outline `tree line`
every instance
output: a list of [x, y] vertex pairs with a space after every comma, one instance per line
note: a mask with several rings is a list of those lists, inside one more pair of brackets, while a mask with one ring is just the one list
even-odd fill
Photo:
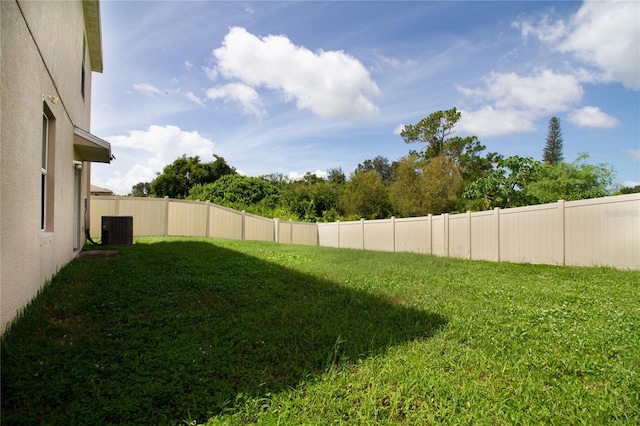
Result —
[[267, 217], [315, 222], [402, 217], [513, 207], [552, 202], [562, 199], [567, 201], [598, 197], [619, 193], [640, 192], [640, 188], [613, 188], [615, 172], [609, 164], [588, 164], [588, 154], [581, 154], [573, 162], [565, 162], [562, 151], [563, 144], [560, 120], [556, 117], [551, 118], [541, 161], [528, 157], [512, 156], [506, 157], [494, 152], [485, 153], [485, 148], [476, 136], [462, 137], [455, 136], [455, 126], [461, 117], [455, 106], [450, 110], [438, 111], [412, 125], [406, 125], [400, 135], [405, 143], [422, 145], [419, 150], [410, 150], [407, 155], [395, 161], [379, 156], [365, 160], [347, 176], [340, 167], [328, 170], [326, 179], [307, 172], [300, 180], [289, 180], [280, 173], [254, 177], [241, 175], [219, 155], [210, 162], [202, 162], [198, 156], [190, 157], [183, 155], [167, 166], [150, 182], [141, 182], [133, 186], [130, 196], [165, 197], [206, 201]]

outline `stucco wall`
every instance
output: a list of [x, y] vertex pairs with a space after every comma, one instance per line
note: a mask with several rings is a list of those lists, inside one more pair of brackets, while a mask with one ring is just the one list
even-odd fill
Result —
[[[80, 209], [84, 198], [89, 198], [90, 163], [84, 163], [80, 175], [81, 187], [79, 201], [74, 195], [74, 160], [78, 159], [73, 148], [73, 125], [89, 130], [91, 74], [88, 54], [86, 55], [85, 96], [83, 100], [80, 90], [84, 20], [82, 2], [18, 2], [0, 1], [0, 21], [2, 36], [0, 42], [0, 132], [0, 264], [1, 332], [25, 304], [29, 302], [55, 272], [74, 257], [74, 200], [78, 201]], [[53, 151], [49, 165], [48, 184], [52, 185], [49, 220], [51, 225], [44, 233], [40, 228], [40, 198], [42, 117], [45, 102], [54, 119], [50, 141]], [[83, 231], [81, 213], [76, 233], [82, 238]], [[48, 97], [43, 102], [43, 95], [58, 97], [56, 104]]]

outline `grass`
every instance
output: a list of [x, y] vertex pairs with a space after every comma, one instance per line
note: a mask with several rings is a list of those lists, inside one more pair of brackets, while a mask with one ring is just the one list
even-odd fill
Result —
[[146, 238], [131, 246], [118, 247], [123, 256], [109, 260], [73, 261], [58, 273], [2, 337], [2, 424], [322, 424], [640, 424], [640, 273], [603, 268], [581, 268], [475, 262], [411, 254], [373, 252], [219, 240]]

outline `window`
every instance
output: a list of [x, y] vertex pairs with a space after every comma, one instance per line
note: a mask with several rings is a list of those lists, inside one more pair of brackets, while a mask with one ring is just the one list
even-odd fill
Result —
[[49, 136], [49, 119], [44, 111], [43, 113], [42, 124], [42, 147], [41, 170], [41, 208], [40, 214], [41, 230], [46, 230], [47, 226], [47, 184], [48, 162]]
[[85, 97], [85, 80], [86, 74], [85, 67], [86, 45], [86, 38], [83, 37], [82, 61], [81, 78], [81, 93], [83, 100]]
[[40, 185], [41, 189], [40, 200], [40, 230], [53, 232], [54, 219], [53, 214], [54, 192], [54, 150], [55, 120], [45, 103], [42, 118], [41, 164]]

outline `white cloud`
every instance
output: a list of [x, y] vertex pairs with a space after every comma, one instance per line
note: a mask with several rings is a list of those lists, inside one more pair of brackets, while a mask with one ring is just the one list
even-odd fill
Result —
[[404, 130], [405, 126], [406, 125], [402, 123], [400, 124], [399, 124], [394, 128], [393, 133], [396, 135], [400, 135], [403, 130]]
[[474, 96], [484, 101], [488, 101], [494, 104], [496, 108], [502, 110], [514, 108], [526, 110], [541, 114], [567, 110], [573, 104], [581, 100], [583, 95], [583, 90], [575, 76], [564, 74], [557, 74], [549, 70], [543, 70], [532, 76], [520, 76], [514, 73], [502, 73], [492, 72], [483, 78], [486, 88], [482, 89], [471, 89], [460, 87], [459, 90], [467, 96]]
[[185, 97], [190, 101], [203, 107], [207, 107], [206, 106], [202, 100], [196, 95], [192, 92], [190, 91], [186, 93], [185, 92]]
[[138, 83], [140, 84], [135, 84], [134, 83], [133, 88], [139, 92], [143, 93], [147, 95], [161, 95], [163, 91], [159, 89], [155, 86], [151, 84], [143, 83]]
[[[110, 143], [116, 147], [120, 147], [138, 149], [158, 154], [162, 157], [172, 160], [184, 153], [188, 155], [213, 156], [213, 142], [203, 137], [196, 131], [191, 132], [183, 131], [177, 126], [168, 125], [164, 126], [152, 125], [145, 131], [134, 130], [129, 132], [129, 135], [120, 135], [107, 138]], [[166, 156], [163, 154], [171, 154]]]
[[144, 83], [140, 83], [138, 84], [134, 84], [133, 87], [136, 91], [146, 94], [150, 95], [157, 94], [162, 94], [162, 91], [156, 87], [150, 84]]
[[202, 66], [201, 69], [210, 80], [215, 81], [217, 78], [218, 74], [217, 70], [213, 67]]
[[626, 149], [624, 152], [630, 159], [636, 162], [640, 162], [640, 149]]
[[606, 129], [614, 127], [618, 124], [618, 120], [615, 118], [601, 111], [598, 107], [587, 106], [575, 111], [569, 115], [569, 121], [580, 127], [585, 127], [597, 129]]
[[532, 35], [544, 42], [551, 43], [556, 42], [566, 36], [568, 29], [564, 21], [560, 20], [552, 21], [553, 18], [549, 15], [542, 18], [538, 24], [533, 24], [527, 21], [517, 21], [511, 25], [521, 30], [522, 35], [526, 37]]
[[186, 60], [185, 59], [184, 64], [185, 68], [189, 71], [191, 71], [191, 70], [193, 66], [193, 65], [190, 61]]
[[213, 161], [213, 148], [215, 144], [211, 141], [203, 137], [196, 131], [191, 132], [183, 131], [178, 127], [169, 125], [165, 126], [150, 125], [148, 129], [143, 131], [137, 130], [132, 131], [127, 135], [119, 135], [106, 138], [111, 144], [116, 157], [121, 157], [118, 153], [119, 148], [141, 150], [153, 154], [146, 157], [146, 161], [141, 164], [135, 164], [125, 173], [116, 173], [114, 177], [106, 180], [102, 186], [108, 187], [119, 194], [127, 194], [133, 185], [142, 181], [149, 181], [155, 178], [157, 172], [161, 172], [164, 166], [171, 163], [177, 158], [184, 154], [188, 156], [199, 156], [202, 161], [206, 162]]
[[548, 70], [542, 70], [531, 76], [521, 76], [515, 73], [502, 73], [492, 72], [483, 78], [486, 87], [472, 89], [458, 86], [458, 90], [482, 106], [476, 110], [464, 110], [459, 124], [459, 129], [481, 136], [494, 136], [535, 130], [535, 121], [545, 116], [568, 110], [582, 99], [584, 92], [575, 76], [566, 74], [558, 74]]
[[127, 195], [131, 190], [134, 185], [140, 182], [149, 182], [157, 176], [149, 167], [136, 164], [124, 174], [116, 172], [111, 175], [104, 183], [103, 186], [112, 190], [115, 194], [122, 195]]
[[476, 111], [470, 111], [460, 110], [461, 117], [457, 127], [462, 131], [467, 133], [485, 137], [496, 136], [532, 131], [536, 129], [534, 123], [536, 115], [528, 111], [524, 111], [515, 109], [495, 109], [491, 106], [487, 105]]
[[380, 110], [366, 95], [379, 93], [378, 87], [371, 79], [368, 71], [358, 60], [342, 51], [319, 51], [315, 53], [303, 47], [294, 45], [286, 36], [272, 35], [260, 38], [239, 27], [230, 28], [221, 46], [213, 51], [213, 56], [217, 62], [217, 71], [225, 77], [231, 79], [236, 79], [254, 88], [263, 87], [282, 92], [286, 100], [295, 100], [299, 109], [306, 109], [323, 118], [345, 117], [354, 118], [364, 118], [376, 115]]
[[600, 80], [620, 82], [629, 89], [640, 90], [640, 31], [638, 21], [640, 14], [640, 1], [586, 1], [568, 23], [559, 20], [552, 24], [548, 15], [536, 24], [521, 22], [515, 24], [521, 31], [524, 36], [531, 34], [560, 52], [573, 53], [579, 60], [596, 67], [603, 72]]
[[258, 93], [251, 87], [245, 84], [239, 83], [231, 83], [224, 85], [211, 88], [207, 90], [206, 95], [207, 99], [212, 100], [220, 99], [236, 101], [240, 104], [245, 114], [254, 115], [258, 117], [262, 117], [266, 115], [266, 112], [262, 106], [262, 102]]
[[[294, 171], [292, 171], [287, 175], [287, 179], [290, 181], [294, 181], [301, 180], [303, 179], [307, 172], [303, 173], [302, 174]], [[319, 178], [326, 179], [328, 176], [328, 172], [324, 170], [316, 170], [316, 171], [309, 174], [314, 175], [315, 175]]]

